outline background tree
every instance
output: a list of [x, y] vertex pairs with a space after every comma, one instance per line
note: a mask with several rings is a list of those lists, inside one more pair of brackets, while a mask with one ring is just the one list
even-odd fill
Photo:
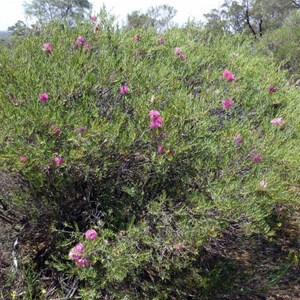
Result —
[[127, 26], [130, 28], [140, 28], [138, 27], [145, 28], [154, 27], [154, 20], [148, 15], [139, 11], [136, 10], [131, 13], [127, 15]]
[[10, 32], [12, 36], [16, 36], [18, 37], [25, 36], [29, 33], [30, 29], [23, 21], [19, 20], [12, 26], [8, 27], [8, 31]]
[[24, 3], [25, 10], [25, 14], [31, 17], [37, 18], [41, 23], [48, 23], [55, 19], [65, 19], [69, 21], [69, 22], [73, 22], [77, 19], [84, 18], [90, 10], [92, 6], [88, 0], [32, 0], [34, 1]]
[[297, 9], [300, 9], [300, 1], [286, 0], [225, 0], [220, 10], [214, 10], [210, 13], [205, 15], [207, 22], [206, 28], [213, 29], [216, 31], [220, 29], [220, 24], [222, 24], [221, 28], [226, 31], [235, 32], [240, 32], [247, 31], [255, 36], [255, 37], [260, 36], [267, 31], [276, 29], [282, 26], [285, 21], [289, 16], [291, 12]]
[[146, 28], [152, 27], [156, 28], [158, 32], [162, 32], [168, 28], [172, 25], [172, 20], [175, 16], [177, 12], [175, 8], [171, 6], [165, 4], [154, 7], [149, 7], [145, 14], [139, 11], [134, 11], [130, 14], [127, 15], [127, 27], [132, 28], [136, 28], [140, 27], [145, 29]]

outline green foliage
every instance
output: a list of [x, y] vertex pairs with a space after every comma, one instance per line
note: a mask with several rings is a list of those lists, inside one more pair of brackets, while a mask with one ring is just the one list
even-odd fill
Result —
[[265, 54], [289, 72], [292, 76], [293, 82], [300, 78], [300, 73], [299, 64], [300, 60], [298, 43], [300, 36], [299, 23], [300, 25], [300, 15], [299, 11], [294, 11], [296, 12], [291, 13], [288, 19], [284, 22], [283, 26], [271, 32], [264, 36], [260, 43], [261, 48], [264, 54]]
[[[73, 28], [52, 23], [38, 36], [26, 37], [14, 50], [1, 49], [0, 62], [0, 115], [2, 122], [0, 137], [0, 156], [1, 168], [10, 174], [18, 174], [26, 184], [26, 189], [9, 193], [5, 199], [8, 207], [16, 205], [25, 211], [29, 231], [24, 235], [22, 245], [38, 251], [27, 250], [38, 273], [48, 272], [69, 278], [77, 278], [78, 290], [74, 291], [83, 299], [214, 299], [223, 294], [239, 295], [233, 285], [242, 285], [238, 276], [243, 274], [244, 265], [238, 258], [241, 244], [231, 245], [238, 241], [276, 240], [281, 228], [288, 226], [289, 217], [298, 204], [295, 189], [299, 184], [299, 104], [299, 94], [297, 90], [287, 86], [285, 73], [254, 49], [244, 36], [227, 36], [211, 40], [206, 33], [192, 26], [165, 31], [165, 44], [157, 44], [158, 37], [155, 30], [120, 31], [107, 21], [100, 23], [101, 29], [94, 35], [91, 22]], [[67, 259], [69, 250], [78, 241], [85, 242], [87, 254], [94, 263], [93, 267], [77, 268]], [[163, 118], [163, 128], [150, 129], [149, 111], [159, 110]], [[98, 237], [93, 241], [82, 240], [81, 233], [90, 227], [97, 229]], [[80, 34], [93, 46], [91, 50], [74, 44]], [[68, 294], [59, 283], [55, 291], [46, 285], [47, 292], [64, 297]], [[236, 81], [228, 82], [222, 77], [223, 69], [230, 69], [236, 76]], [[250, 154], [255, 151], [262, 154], [264, 158], [260, 164], [251, 163]], [[286, 126], [276, 127], [269, 124], [274, 117], [284, 117]], [[221, 100], [233, 97], [235, 104], [228, 110], [223, 110]], [[188, 57], [185, 62], [174, 54], [175, 47], [181, 47]], [[46, 41], [53, 44], [52, 55], [40, 49]], [[244, 137], [244, 144], [235, 144], [232, 138], [239, 133]], [[129, 86], [129, 93], [121, 96], [119, 88], [124, 82]], [[49, 93], [49, 100], [43, 104], [39, 99], [41, 93]], [[273, 84], [280, 90], [270, 95], [267, 89]], [[54, 159], [59, 155], [63, 158], [62, 166], [56, 165]], [[263, 179], [269, 183], [265, 189], [258, 184]], [[157, 145], [164, 145], [164, 153], [158, 153]], [[139, 32], [141, 41], [134, 41], [133, 36]], [[21, 162], [19, 156], [25, 156], [28, 160]], [[81, 126], [85, 131], [77, 132]]]

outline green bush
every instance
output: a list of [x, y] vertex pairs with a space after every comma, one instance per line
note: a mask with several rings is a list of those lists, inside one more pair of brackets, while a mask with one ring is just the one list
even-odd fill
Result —
[[[261, 240], [274, 244], [287, 226], [297, 204], [297, 189], [299, 185], [299, 96], [296, 90], [287, 86], [285, 73], [278, 71], [278, 67], [253, 49], [251, 43], [241, 36], [210, 39], [207, 33], [191, 26], [167, 31], [164, 35], [165, 43], [158, 44], [159, 36], [152, 30], [138, 32], [121, 30], [103, 22], [97, 32], [93, 33], [93, 25], [88, 23], [72, 28], [58, 24], [49, 25], [41, 34], [29, 36], [16, 45], [15, 49], [1, 49], [0, 62], [0, 100], [2, 127], [0, 138], [0, 158], [4, 173], [22, 177], [24, 189], [11, 188], [3, 199], [10, 210], [16, 207], [25, 215], [26, 231], [22, 232], [21, 247], [29, 260], [22, 263], [24, 270], [32, 268], [38, 280], [25, 291], [27, 298], [36, 299], [48, 295], [70, 296], [64, 285], [43, 281], [43, 274], [56, 274], [76, 283], [73, 293], [84, 299], [201, 299], [241, 293], [233, 288], [242, 282], [243, 262], [238, 259], [240, 242], [253, 240], [254, 246]], [[68, 258], [69, 250], [79, 241], [85, 244], [86, 254], [93, 263], [92, 267], [77, 268]], [[150, 129], [150, 110], [160, 111], [164, 126]], [[86, 241], [81, 234], [92, 227], [99, 233], [95, 240]], [[224, 69], [228, 69], [237, 76], [230, 83], [222, 76]], [[281, 126], [271, 125], [271, 119], [282, 117], [286, 123]], [[226, 110], [222, 106], [222, 100], [232, 98], [234, 105]], [[49, 41], [53, 46], [53, 52], [42, 51], [42, 45]], [[175, 56], [175, 47], [181, 47], [187, 58]], [[123, 85], [128, 85], [129, 93], [122, 96], [119, 88]], [[262, 161], [255, 163], [251, 160], [256, 153], [262, 156]], [[38, 98], [43, 92], [49, 95], [48, 101], [43, 102]], [[75, 46], [78, 35], [85, 38], [84, 44]], [[277, 92], [268, 93], [269, 86], [276, 86]], [[239, 133], [243, 139], [240, 143], [234, 139]], [[87, 50], [87, 42], [93, 46]], [[140, 40], [134, 37], [138, 33]]]
[[[300, 78], [300, 74], [299, 63], [300, 63], [299, 50], [300, 26], [299, 28], [300, 20], [300, 15], [298, 11], [294, 11], [284, 23], [283, 26], [263, 36], [259, 44], [259, 46], [264, 54], [268, 56], [272, 60], [281, 66], [281, 68], [287, 70], [291, 77], [293, 83]], [[296, 84], [299, 85], [299, 82]]]

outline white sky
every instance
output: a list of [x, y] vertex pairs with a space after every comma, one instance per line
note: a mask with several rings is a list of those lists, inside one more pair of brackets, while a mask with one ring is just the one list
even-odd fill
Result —
[[[140, 10], [144, 11], [151, 6], [157, 6], [163, 4], [167, 4], [172, 6], [178, 11], [174, 21], [181, 24], [188, 20], [188, 18], [195, 18], [195, 20], [203, 20], [203, 14], [208, 12], [214, 8], [219, 8], [223, 0], [147, 0], [132, 0], [128, 1], [120, 0], [89, 0], [94, 6], [93, 12], [96, 14], [104, 3], [110, 12], [117, 16], [120, 20], [125, 19], [126, 15], [134, 10]], [[19, 20], [26, 21], [22, 4], [25, 0], [0, 0], [0, 9], [1, 13], [0, 20], [0, 30], [7, 30], [8, 27], [15, 24]]]

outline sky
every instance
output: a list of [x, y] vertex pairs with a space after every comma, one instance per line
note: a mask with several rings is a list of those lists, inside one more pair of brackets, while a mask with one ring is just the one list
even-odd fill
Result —
[[[203, 20], [203, 14], [210, 12], [211, 9], [219, 7], [223, 1], [221, 0], [164, 0], [132, 0], [128, 1], [120, 0], [90, 0], [94, 7], [93, 12], [95, 15], [104, 4], [113, 15], [117, 16], [120, 21], [121, 22], [125, 20], [127, 14], [135, 10], [146, 11], [149, 7], [163, 4], [167, 4], [174, 7], [177, 11], [177, 14], [174, 20], [177, 24], [182, 24], [190, 18], [194, 18], [196, 20]], [[0, 22], [0, 31], [6, 31], [8, 27], [14, 25], [19, 20], [25, 21], [25, 23], [29, 21], [25, 19], [23, 5], [24, 0], [0, 0], [0, 9], [1, 13]], [[26, 1], [30, 3], [30, 0]]]

